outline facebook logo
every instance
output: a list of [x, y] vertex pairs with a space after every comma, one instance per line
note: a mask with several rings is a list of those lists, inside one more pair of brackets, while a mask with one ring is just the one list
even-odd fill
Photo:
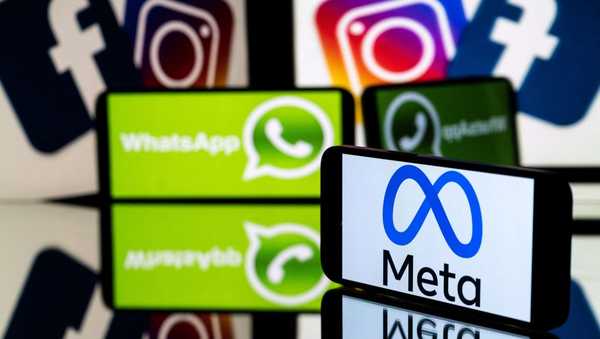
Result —
[[[57, 248], [45, 248], [38, 253], [32, 265], [4, 334], [4, 339], [29, 338], [65, 339], [94, 338], [99, 338], [98, 332], [101, 328], [101, 319], [95, 309], [101, 305], [101, 300], [95, 298], [95, 293], [99, 293], [98, 275], [81, 263]], [[108, 339], [119, 338], [141, 338], [148, 321], [146, 314], [135, 312], [115, 312], [111, 319], [106, 319], [109, 323], [106, 329], [104, 338]]]
[[6, 0], [0, 3], [0, 39], [3, 48], [0, 54], [0, 80], [31, 144], [39, 151], [48, 153], [56, 151], [93, 127], [96, 99], [106, 88], [132, 87], [138, 84], [138, 76], [131, 60], [131, 53], [128, 38], [120, 29], [107, 0]]
[[600, 34], [600, 26], [597, 21], [600, 14], [600, 2], [580, 0], [483, 0], [470, 25], [462, 33], [456, 57], [449, 66], [448, 75], [452, 77], [472, 75], [495, 75], [509, 78], [517, 92], [520, 111], [558, 125], [572, 125], [585, 116], [594, 98], [599, 93], [600, 71], [596, 64], [600, 58], [600, 44], [597, 39]]

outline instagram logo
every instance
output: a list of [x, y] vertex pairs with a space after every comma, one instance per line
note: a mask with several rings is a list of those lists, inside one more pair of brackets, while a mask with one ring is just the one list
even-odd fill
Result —
[[149, 324], [149, 339], [172, 339], [176, 338], [183, 339], [233, 339], [233, 334], [232, 321], [231, 316], [205, 313], [154, 313], [150, 315]]
[[331, 0], [324, 2], [316, 11], [316, 22], [332, 79], [335, 84], [349, 87], [354, 93], [359, 94], [366, 85], [384, 83], [399, 83], [439, 79], [445, 78], [447, 65], [454, 55], [459, 34], [466, 23], [461, 1], [427, 0], [391, 0], [383, 1]]
[[141, 70], [144, 85], [150, 87], [182, 88], [203, 87], [212, 87], [225, 84], [229, 59], [233, 19], [232, 11], [224, 1], [208, 0], [183, 1], [175, 0], [147, 0], [139, 7], [134, 50], [134, 63]]

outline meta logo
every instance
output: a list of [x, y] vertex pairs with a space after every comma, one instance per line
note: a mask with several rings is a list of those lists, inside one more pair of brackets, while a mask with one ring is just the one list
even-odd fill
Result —
[[[416, 236], [430, 211], [431, 210], [437, 221], [443, 236], [451, 250], [457, 255], [464, 258], [471, 258], [479, 251], [482, 239], [482, 218], [480, 206], [474, 188], [466, 178], [461, 173], [454, 171], [448, 171], [443, 174], [432, 184], [423, 171], [413, 165], [403, 165], [393, 174], [386, 189], [383, 206], [383, 220], [385, 232], [390, 240], [398, 245], [405, 245], [411, 242]], [[452, 229], [450, 222], [438, 197], [438, 193], [449, 183], [456, 183], [464, 192], [471, 210], [472, 230], [471, 240], [465, 244], [460, 241]], [[405, 231], [399, 233], [394, 224], [393, 211], [396, 195], [402, 183], [409, 179], [414, 180], [421, 188], [425, 194], [425, 199], [416, 214], [414, 218]]]
[[600, 27], [597, 23], [597, 14], [600, 10], [600, 3], [581, 0], [492, 0], [482, 2], [469, 28], [463, 32], [456, 57], [449, 67], [449, 75], [454, 76], [477, 75], [492, 75], [504, 76], [510, 79], [518, 93], [518, 100], [521, 111], [552, 123], [560, 125], [572, 125], [585, 116], [592, 102], [599, 92], [600, 69], [595, 65], [600, 57], [600, 46], [597, 42]]
[[148, 87], [182, 88], [201, 87], [212, 87], [226, 84], [233, 27], [233, 12], [227, 3], [221, 0], [191, 0], [187, 1], [173, 0], [134, 0], [127, 3], [125, 26], [135, 42], [134, 53], [134, 64], [141, 70], [144, 84]]
[[[386, 188], [383, 204], [383, 224], [385, 232], [390, 241], [397, 245], [404, 246], [412, 242], [425, 222], [426, 218], [431, 210], [439, 226], [442, 235], [451, 251], [459, 257], [466, 259], [471, 258], [477, 254], [481, 246], [483, 229], [481, 208], [474, 188], [464, 175], [456, 171], [448, 171], [444, 173], [432, 184], [423, 171], [414, 165], [404, 165], [394, 172]], [[449, 182], [457, 185], [464, 191], [470, 210], [472, 226], [472, 232], [470, 241], [466, 243], [460, 241], [454, 231], [438, 195]], [[404, 181], [409, 180], [415, 181], [425, 194], [425, 199], [417, 211], [413, 219], [404, 231], [398, 231], [394, 221], [394, 205], [398, 191]], [[389, 250], [384, 249], [382, 257], [383, 267], [383, 285], [388, 287], [388, 272], [392, 271], [393, 278], [401, 282], [406, 273], [408, 277], [408, 291], [412, 292], [414, 284], [414, 256], [408, 254], [398, 269]], [[466, 305], [480, 306], [480, 297], [481, 279], [466, 275], [459, 278], [456, 288], [459, 300]], [[438, 275], [436, 271], [429, 267], [421, 267], [416, 275], [416, 283], [421, 293], [432, 298], [437, 295]], [[449, 264], [444, 263], [439, 275], [443, 281], [443, 296], [448, 302], [455, 302], [457, 297], [450, 292], [452, 280], [458, 276], [451, 270]], [[470, 298], [465, 291], [468, 285], [474, 292]]]
[[316, 12], [316, 21], [324, 53], [328, 62], [333, 83], [347, 85], [355, 93], [360, 93], [363, 87], [368, 84], [393, 82], [399, 83], [432, 79], [440, 79], [445, 76], [448, 61], [454, 57], [456, 50], [456, 42], [466, 22], [461, 2], [454, 0], [411, 0], [379, 1], [365, 0], [361, 1], [333, 0], [323, 2]]
[[[54, 152], [93, 127], [96, 99], [100, 93], [109, 88], [134, 86], [137, 82], [136, 70], [129, 60], [130, 53], [127, 38], [120, 30], [109, 3], [105, 0], [92, 1], [86, 0], [54, 0], [30, 1], [8, 0], [0, 3], [0, 38], [4, 47], [0, 57], [0, 80], [31, 144], [40, 152]], [[25, 21], [28, 28], [16, 31], [15, 27], [21, 27]]]

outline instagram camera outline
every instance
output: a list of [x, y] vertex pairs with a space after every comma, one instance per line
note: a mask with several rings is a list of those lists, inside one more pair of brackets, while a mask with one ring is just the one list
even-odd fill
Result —
[[[218, 21], [210, 11], [185, 3], [173, 0], [150, 0], [143, 3], [140, 7], [136, 25], [136, 29], [134, 41], [134, 63], [138, 68], [142, 68], [143, 62], [147, 62], [151, 72], [161, 86], [169, 88], [176, 88], [199, 87], [194, 84], [201, 75], [204, 65], [207, 65], [205, 85], [201, 86], [210, 88], [217, 85], [217, 73], [219, 70], [219, 62], [220, 46], [221, 40], [230, 40], [232, 39], [223, 39]], [[151, 51], [148, 55], [144, 55], [146, 28], [148, 22], [148, 18], [152, 10], [157, 8], [162, 8], [205, 20], [209, 26], [213, 35], [210, 44], [210, 49], [208, 57], [208, 62], [199, 61], [197, 56], [192, 70], [187, 76], [182, 79], [178, 79], [170, 85], [164, 83], [160, 79], [151, 60]], [[150, 49], [159, 30], [171, 21], [166, 21], [160, 25], [149, 40]], [[228, 64], [230, 50], [229, 45], [225, 52], [224, 64]], [[230, 29], [233, 30], [233, 16], [231, 13], [231, 25]], [[205, 55], [202, 45], [199, 50]], [[194, 41], [187, 34], [185, 35], [192, 41]], [[197, 71], [197, 76], [191, 76]], [[222, 41], [226, 43], [229, 41]]]
[[[365, 75], [360, 76], [353, 86], [351, 86], [348, 72], [345, 67], [339, 65], [339, 60], [343, 58], [339, 44], [339, 40], [334, 33], [339, 22], [347, 13], [357, 8], [392, 3], [392, 7], [397, 7], [397, 2], [404, 2], [401, 7], [406, 7], [405, 3], [421, 4], [425, 1], [395, 0], [390, 1], [372, 0], [328, 0], [320, 3], [315, 9], [313, 18], [320, 46], [320, 50], [324, 58], [330, 81], [334, 84], [349, 87], [356, 96], [364, 86], [381, 82], [376, 81], [377, 77], [371, 74], [374, 79], [362, 79]], [[441, 8], [441, 12], [448, 21], [448, 24], [451, 34], [453, 45], [456, 46], [458, 39], [468, 22], [465, 14], [463, 5], [461, 1], [451, 0], [442, 0], [434, 2]], [[441, 37], [437, 38], [439, 46], [443, 44]], [[432, 68], [431, 66], [425, 71], [424, 75], [428, 74]], [[420, 23], [420, 20], [412, 20], [417, 22]], [[438, 20], [436, 26], [440, 25]], [[445, 55], [443, 59], [448, 59]], [[395, 16], [388, 16], [392, 18]], [[399, 18], [405, 17], [397, 16]]]
[[228, 339], [232, 337], [231, 332], [231, 321], [230, 316], [226, 314], [222, 315], [215, 313], [200, 313], [196, 312], [178, 313], [164, 313], [154, 313], [149, 316], [149, 330], [150, 338], [163, 339], [170, 337], [171, 332], [178, 324], [187, 324], [192, 327], [194, 332], [201, 338], [211, 339]]
[[[350, 24], [356, 19], [402, 7], [405, 7], [417, 4], [424, 4], [431, 7], [436, 16], [438, 26], [445, 51], [448, 60], [452, 59], [456, 51], [456, 47], [453, 37], [449, 19], [442, 5], [434, 0], [395, 0], [378, 3], [372, 3], [353, 8], [345, 13], [340, 19], [336, 25], [336, 35], [345, 69], [353, 92], [359, 93], [363, 87], [357, 69], [353, 51], [346, 33], [350, 27]], [[423, 75], [427, 70], [426, 70], [411, 80], [414, 80]], [[386, 18], [378, 22], [390, 19]], [[407, 19], [414, 22], [416, 22], [412, 19]]]

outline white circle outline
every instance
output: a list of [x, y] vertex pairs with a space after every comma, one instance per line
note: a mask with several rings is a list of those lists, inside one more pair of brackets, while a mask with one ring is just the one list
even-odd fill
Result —
[[[169, 21], [158, 29], [154, 34], [150, 43], [150, 66], [155, 76], [162, 85], [169, 88], [187, 88], [193, 85], [198, 78], [200, 74], [204, 60], [204, 55], [203, 48], [197, 34], [190, 26], [180, 21]], [[194, 50], [194, 64], [188, 75], [181, 79], [174, 79], [165, 73], [161, 64], [159, 54], [160, 47], [166, 35], [173, 32], [179, 32], [186, 36], [191, 43]]]
[[384, 123], [384, 137], [387, 149], [397, 151], [399, 151], [393, 136], [393, 119], [398, 109], [406, 102], [416, 102], [424, 107], [433, 124], [434, 133], [432, 147], [432, 153], [437, 156], [441, 156], [440, 143], [441, 145], [441, 125], [439, 120], [439, 116], [434, 106], [426, 97], [419, 93], [411, 91], [399, 94], [389, 104], [385, 114]]
[[[366, 67], [371, 73], [379, 78], [388, 82], [410, 82], [422, 76], [430, 67], [433, 62], [435, 54], [435, 48], [433, 39], [429, 31], [420, 23], [414, 20], [407, 18], [388, 18], [377, 23], [368, 30], [361, 45], [361, 55]], [[407, 70], [395, 72], [387, 70], [378, 63], [374, 55], [374, 46], [375, 42], [380, 35], [391, 28], [403, 28], [409, 30], [415, 34], [419, 39], [423, 48], [420, 59], [414, 66]]]
[[166, 339], [172, 328], [178, 323], [186, 322], [187, 323], [192, 324], [195, 329], [199, 335], [200, 339], [209, 339], [209, 336], [205, 326], [197, 317], [191, 314], [171, 314], [164, 322], [161, 326], [158, 336], [159, 339]]
[[320, 236], [313, 230], [301, 225], [290, 223], [277, 224], [271, 227], [262, 227], [250, 222], [245, 222], [245, 227], [250, 239], [250, 245], [246, 253], [245, 264], [247, 277], [254, 290], [264, 298], [272, 302], [285, 306], [293, 306], [309, 302], [319, 296], [329, 286], [330, 282], [324, 273], [321, 273], [321, 278], [317, 284], [307, 292], [291, 296], [283, 295], [272, 291], [265, 287], [257, 276], [255, 262], [259, 247], [259, 243], [258, 236], [252, 234], [252, 228], [259, 228], [259, 231], [253, 231], [271, 237], [286, 233], [299, 234], [311, 240], [320, 248]]
[[[243, 132], [243, 144], [248, 156], [248, 162], [243, 175], [243, 180], [250, 180], [265, 175], [269, 175], [276, 178], [285, 179], [293, 179], [306, 176], [319, 169], [321, 158], [324, 152], [328, 147], [333, 146], [333, 129], [331, 123], [324, 110], [313, 102], [306, 99], [294, 96], [280, 96], [268, 100], [258, 105], [250, 114], [245, 124]], [[257, 168], [260, 160], [253, 141], [253, 134], [259, 119], [273, 109], [285, 106], [289, 106], [301, 108], [315, 118], [321, 127], [323, 135], [322, 146], [314, 160], [305, 165], [298, 168], [290, 169], [285, 169], [266, 164]]]

